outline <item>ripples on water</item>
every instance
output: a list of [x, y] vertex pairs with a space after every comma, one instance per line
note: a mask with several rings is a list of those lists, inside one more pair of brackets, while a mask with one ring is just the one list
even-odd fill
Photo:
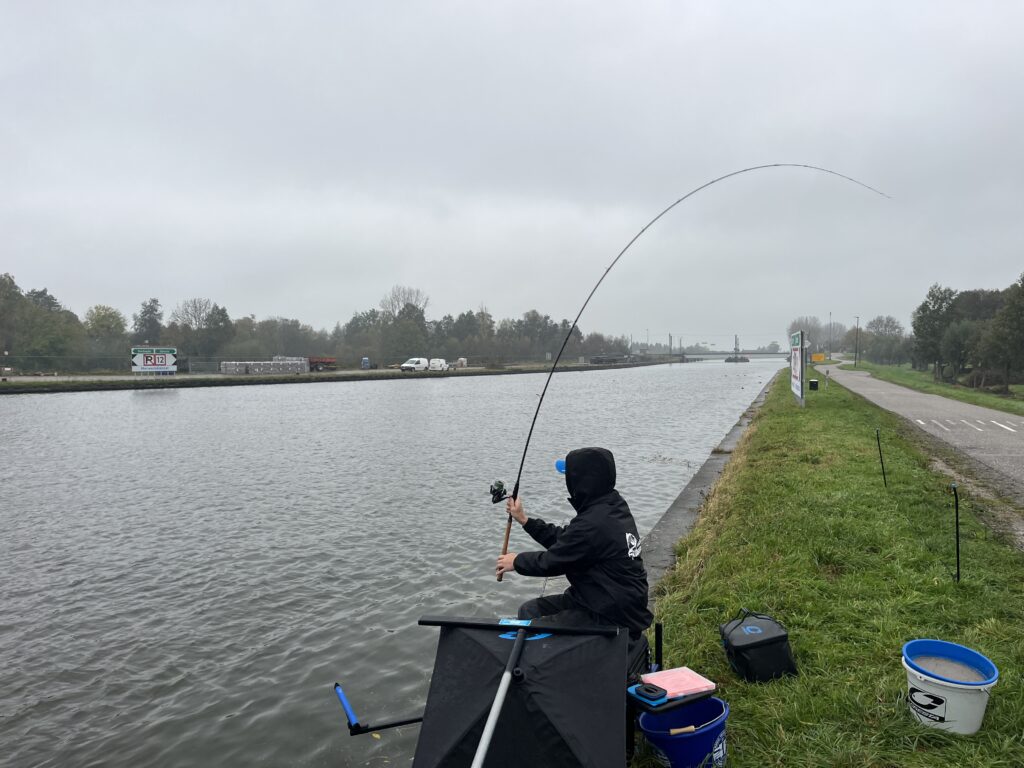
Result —
[[[496, 478], [513, 481], [544, 375], [509, 376], [208, 389], [0, 397], [0, 570], [0, 764], [16, 766], [409, 765], [419, 727], [350, 738], [331, 685], [341, 680], [364, 722], [420, 712], [433, 662], [437, 631], [415, 625], [423, 613], [487, 616], [511, 615], [521, 601], [540, 593], [541, 581], [512, 576], [498, 585], [492, 571], [504, 528], [503, 505], [491, 506], [486, 487]], [[523, 472], [522, 497], [529, 513], [562, 523], [572, 514], [553, 461], [574, 447], [603, 444], [616, 454], [620, 489], [646, 534], [783, 360], [739, 365], [708, 363], [557, 375], [545, 399]], [[533, 548], [516, 525], [511, 550]]]

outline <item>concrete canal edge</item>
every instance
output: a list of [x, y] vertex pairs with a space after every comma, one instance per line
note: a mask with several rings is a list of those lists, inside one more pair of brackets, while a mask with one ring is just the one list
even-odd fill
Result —
[[778, 375], [778, 371], [765, 385], [732, 428], [707, 459], [644, 539], [643, 548], [643, 557], [647, 572], [650, 592], [652, 596], [658, 583], [675, 565], [675, 547], [678, 541], [688, 534], [697, 520], [703, 503], [731, 458], [733, 451], [766, 398], [770, 388]]
[[[0, 395], [165, 389], [329, 383], [365, 381], [388, 381], [530, 374], [550, 373], [551, 366], [540, 365], [487, 368], [479, 367], [438, 371], [415, 371], [403, 372], [392, 369], [322, 373], [263, 375], [179, 374], [172, 376], [119, 376], [111, 377], [83, 375], [53, 378], [41, 376], [37, 379], [33, 377], [2, 377], [0, 384]], [[601, 370], [612, 370], [678, 364], [672, 361], [641, 361], [623, 364], [592, 364], [564, 363], [554, 370], [557, 374]]]

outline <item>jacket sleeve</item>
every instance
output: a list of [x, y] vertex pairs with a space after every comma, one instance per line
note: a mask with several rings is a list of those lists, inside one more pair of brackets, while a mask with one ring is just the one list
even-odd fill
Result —
[[546, 549], [552, 546], [567, 527], [546, 523], [543, 519], [530, 517], [523, 527], [525, 532], [529, 534], [536, 542]]
[[546, 551], [520, 553], [516, 555], [514, 566], [517, 573], [529, 576], [551, 576], [562, 575], [570, 571], [582, 570], [593, 564], [594, 560], [591, 531], [585, 522], [576, 517], [570, 524], [560, 531], [556, 540]]

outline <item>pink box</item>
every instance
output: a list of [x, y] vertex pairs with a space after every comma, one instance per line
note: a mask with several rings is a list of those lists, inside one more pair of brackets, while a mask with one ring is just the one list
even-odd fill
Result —
[[656, 685], [666, 690], [668, 698], [675, 698], [715, 690], [716, 684], [687, 667], [668, 669], [643, 675], [642, 682]]

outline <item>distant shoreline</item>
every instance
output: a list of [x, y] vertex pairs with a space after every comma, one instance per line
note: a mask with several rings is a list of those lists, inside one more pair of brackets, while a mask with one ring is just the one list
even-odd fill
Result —
[[[505, 368], [475, 368], [453, 369], [446, 372], [404, 372], [392, 369], [306, 374], [286, 374], [270, 376], [203, 374], [178, 374], [170, 376], [151, 376], [134, 378], [110, 377], [17, 377], [18, 381], [0, 382], [0, 395], [136, 390], [152, 390], [209, 387], [328, 383], [366, 381], [452, 378], [473, 376], [511, 375], [549, 372], [550, 364], [510, 366]], [[582, 365], [575, 363], [557, 368], [556, 373], [631, 368], [670, 364], [678, 361], [649, 361], [623, 364]]]

